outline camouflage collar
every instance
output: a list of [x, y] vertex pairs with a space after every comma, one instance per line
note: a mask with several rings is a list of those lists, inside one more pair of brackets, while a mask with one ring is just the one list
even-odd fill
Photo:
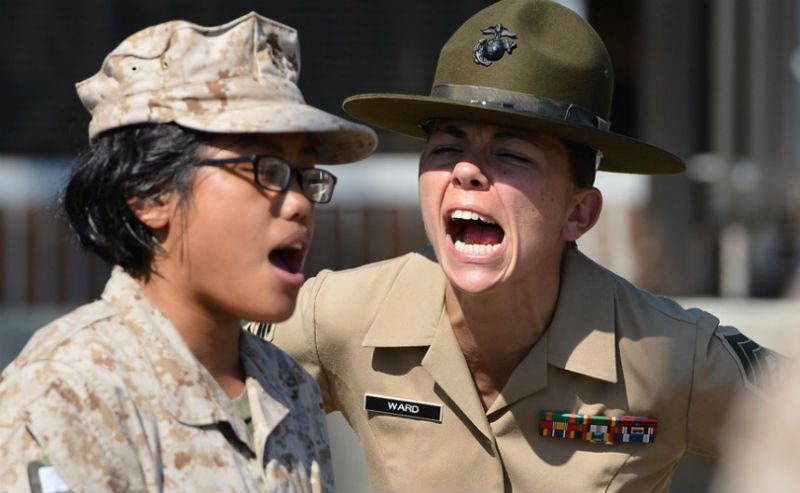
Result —
[[[144, 294], [136, 281], [119, 267], [115, 267], [101, 298], [113, 306], [126, 326], [131, 330], [141, 345], [143, 353], [147, 355], [161, 385], [161, 401], [173, 417], [184, 424], [194, 426], [212, 425], [223, 421], [228, 422], [243, 443], [249, 443], [247, 426], [236, 411], [233, 404], [213, 377], [193, 354], [175, 327]], [[289, 394], [283, 387], [284, 383], [273, 377], [280, 372], [275, 358], [265, 358], [247, 334], [242, 334], [240, 349], [247, 378], [247, 390], [252, 403], [257, 403], [260, 410], [255, 412], [260, 417], [259, 421], [270, 431], [289, 411], [289, 405], [285, 396]]]

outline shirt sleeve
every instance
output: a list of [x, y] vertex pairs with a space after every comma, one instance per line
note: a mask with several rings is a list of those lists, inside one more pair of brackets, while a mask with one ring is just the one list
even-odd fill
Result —
[[41, 472], [50, 476], [49, 481], [45, 481], [49, 487], [50, 483], [61, 482], [59, 489], [51, 488], [50, 490], [70, 492], [69, 487], [52, 464], [48, 460], [46, 452], [40, 447], [23, 423], [19, 422], [0, 423], [0, 476], [2, 480], [0, 487], [1, 493], [22, 492], [38, 493], [45, 490], [42, 487], [39, 470], [41, 466], [49, 465], [49, 470]]
[[66, 365], [48, 361], [29, 364], [4, 377], [0, 384], [0, 401], [4, 404], [0, 415], [0, 478], [3, 478], [0, 491], [18, 492], [59, 491], [83, 492], [88, 491], [120, 492], [145, 490], [144, 478], [136, 454], [115, 417], [116, 410], [112, 408], [97, 387], [87, 386], [77, 371]]
[[797, 473], [797, 459], [800, 447], [794, 433], [797, 410], [800, 406], [800, 387], [796, 384], [800, 378], [800, 367], [796, 358], [791, 360], [782, 360], [780, 374], [774, 393], [765, 398], [759, 394], [747, 393], [738, 396], [732, 416], [726, 424], [724, 438], [724, 453], [715, 474], [712, 491], [722, 493], [744, 492], [752, 493], [797, 491], [800, 484]]
[[[272, 342], [287, 353], [305, 368], [308, 373], [314, 378], [319, 386], [327, 412], [332, 412], [338, 410], [332, 393], [328, 375], [319, 358], [317, 326], [315, 307], [318, 294], [328, 272], [323, 271], [320, 275], [307, 281], [300, 290], [296, 307], [294, 313], [290, 319], [278, 324], [262, 325], [260, 334], [264, 339]], [[247, 328], [258, 335], [259, 325], [249, 325]]]
[[772, 387], [778, 366], [778, 358], [776, 354], [760, 345], [733, 327], [718, 326], [716, 319], [704, 313], [699, 320], [695, 351], [694, 367], [688, 413], [687, 426], [689, 451], [703, 455], [716, 457], [720, 454], [724, 424], [728, 418], [736, 395], [747, 394], [758, 400], [766, 398], [768, 390]]

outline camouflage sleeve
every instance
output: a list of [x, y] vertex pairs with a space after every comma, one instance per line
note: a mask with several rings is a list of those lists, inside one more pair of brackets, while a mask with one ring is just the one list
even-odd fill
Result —
[[34, 439], [22, 421], [15, 420], [0, 423], [0, 479], [0, 493], [22, 492], [39, 493], [43, 491], [69, 492], [69, 488], [59, 473], [49, 461], [45, 452]]
[[734, 398], [741, 393], [750, 394], [756, 399], [764, 399], [766, 390], [772, 386], [771, 381], [776, 373], [778, 362], [776, 354], [759, 345], [733, 327], [717, 326], [717, 320], [704, 313], [698, 324], [693, 375], [687, 422], [688, 450], [703, 455], [717, 457], [722, 449], [723, 425], [730, 413]]
[[144, 481], [135, 453], [117, 424], [114, 410], [109, 407], [98, 388], [86, 385], [78, 372], [68, 366], [50, 361], [32, 363], [17, 369], [0, 380], [0, 400], [3, 404], [0, 414], [0, 491], [19, 492], [101, 491], [108, 492], [145, 490]]
[[253, 323], [247, 324], [245, 328], [282, 349], [303, 366], [308, 373], [317, 381], [325, 404], [326, 412], [332, 412], [337, 410], [332, 397], [329, 383], [325, 368], [321, 364], [318, 351], [317, 322], [315, 314], [315, 305], [318, 293], [327, 273], [323, 271], [320, 275], [307, 281], [300, 290], [295, 310], [291, 318], [278, 324], [259, 324]]

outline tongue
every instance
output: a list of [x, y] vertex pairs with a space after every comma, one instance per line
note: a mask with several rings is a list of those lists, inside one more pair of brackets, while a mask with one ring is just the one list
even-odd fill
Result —
[[503, 236], [503, 232], [501, 228], [495, 225], [491, 225], [474, 221], [470, 221], [463, 231], [462, 238], [465, 244], [490, 245], [502, 243]]
[[286, 255], [282, 250], [270, 252], [269, 258], [272, 264], [281, 269], [287, 271], [291, 272], [295, 272], [295, 270], [290, 263]]

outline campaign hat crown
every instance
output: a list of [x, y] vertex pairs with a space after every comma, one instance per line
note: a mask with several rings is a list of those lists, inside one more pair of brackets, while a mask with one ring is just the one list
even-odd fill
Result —
[[613, 67], [603, 42], [591, 26], [572, 10], [549, 0], [502, 0], [480, 11], [462, 25], [445, 44], [441, 51], [430, 95], [392, 94], [360, 94], [346, 99], [342, 107], [350, 116], [373, 125], [418, 138], [426, 138], [425, 124], [434, 119], [453, 119], [473, 121], [545, 132], [602, 151], [599, 170], [646, 174], [680, 173], [686, 168], [682, 160], [666, 151], [611, 131], [609, 120], [614, 82]]
[[299, 42], [295, 29], [252, 12], [223, 25], [206, 27], [184, 21], [172, 21], [147, 28], [128, 37], [106, 57], [99, 72], [92, 77], [75, 85], [80, 99], [92, 116], [88, 136], [93, 139], [105, 131], [132, 124], [173, 122], [186, 128], [213, 133], [309, 133], [321, 163], [334, 164], [352, 162], [368, 156], [377, 146], [377, 138], [371, 128], [351, 122], [308, 105], [297, 86], [300, 68]]

